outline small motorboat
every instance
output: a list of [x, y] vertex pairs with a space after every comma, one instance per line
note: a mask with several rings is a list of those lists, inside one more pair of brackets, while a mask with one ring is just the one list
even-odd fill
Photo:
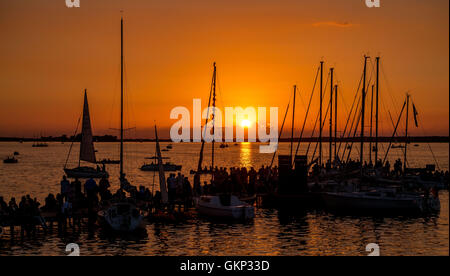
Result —
[[168, 149], [172, 149], [174, 147], [170, 144], [165, 147]]
[[20, 153], [16, 151], [14, 153], [15, 157], [16, 156], [20, 155]]
[[202, 196], [196, 199], [196, 208], [199, 214], [207, 217], [212, 218], [239, 220], [252, 220], [255, 216], [255, 211], [254, 207], [247, 203], [239, 200], [237, 196], [226, 194], [218, 195]]
[[138, 208], [133, 204], [129, 202], [119, 202], [113, 204], [104, 210], [98, 212], [99, 220], [101, 225], [104, 225], [113, 230], [119, 232], [133, 232], [143, 228], [144, 227], [143, 218]]
[[227, 148], [228, 146], [228, 144], [222, 143], [220, 146], [220, 148]]
[[18, 163], [18, 160], [14, 157], [8, 157], [2, 162], [10, 164], [17, 163]]
[[[163, 164], [164, 171], [177, 171], [181, 170], [182, 166], [181, 165], [177, 165], [169, 162]], [[152, 163], [150, 164], [146, 164], [142, 165], [140, 169], [143, 171], [159, 171], [159, 165], [156, 163]]]
[[102, 178], [104, 177], [108, 179], [109, 175], [106, 171], [97, 169], [92, 167], [82, 166], [84, 167], [79, 167], [71, 169], [65, 168], [64, 170], [66, 174], [69, 178]]

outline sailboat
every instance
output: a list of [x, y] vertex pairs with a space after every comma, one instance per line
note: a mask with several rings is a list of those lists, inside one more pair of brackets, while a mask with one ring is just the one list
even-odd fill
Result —
[[[128, 233], [135, 232], [139, 230], [145, 230], [145, 226], [143, 221], [143, 217], [140, 210], [136, 206], [132, 199], [126, 199], [119, 202], [114, 202], [103, 210], [98, 212], [98, 217], [101, 225], [103, 225], [117, 232], [124, 232]], [[123, 136], [124, 132], [123, 123], [123, 69], [123, 17], [121, 20], [121, 103], [120, 138], [120, 173], [119, 180], [121, 189], [130, 192], [137, 189], [129, 183], [125, 176], [123, 168], [124, 161], [123, 154]]]
[[[197, 212], [201, 215], [209, 218], [239, 220], [252, 220], [255, 216], [255, 211], [254, 207], [247, 203], [240, 200], [238, 197], [231, 194], [218, 194], [214, 195], [205, 195], [195, 198]], [[216, 95], [216, 78], [217, 74], [216, 69], [216, 64], [214, 64], [212, 87], [210, 95], [210, 101], [212, 95], [212, 105], [213, 109], [212, 120], [212, 129], [214, 134], [214, 126]], [[202, 165], [204, 146], [205, 140], [202, 138], [202, 143], [197, 173], [198, 175], [202, 170]], [[212, 141], [212, 182], [214, 182], [214, 138]], [[208, 122], [207, 119], [205, 125], [205, 131]], [[209, 100], [208, 107], [211, 105]]]
[[81, 143], [80, 146], [79, 162], [78, 167], [72, 169], [66, 168], [68, 158], [69, 158], [72, 147], [70, 147], [68, 156], [66, 160], [66, 164], [64, 170], [67, 176], [71, 178], [98, 178], [109, 177], [109, 174], [105, 171], [105, 166], [101, 169], [97, 165], [97, 168], [86, 166], [81, 166], [81, 161], [83, 161], [91, 163], [96, 164], [96, 159], [90, 118], [88, 102], [86, 89], [85, 88], [84, 99], [84, 103], [82, 121]]

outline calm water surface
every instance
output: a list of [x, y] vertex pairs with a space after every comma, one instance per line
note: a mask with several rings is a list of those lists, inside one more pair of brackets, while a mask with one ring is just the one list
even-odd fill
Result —
[[[441, 191], [441, 214], [431, 217], [401, 217], [387, 218], [335, 216], [324, 212], [310, 212], [292, 215], [275, 210], [257, 209], [255, 221], [248, 224], [227, 224], [194, 219], [182, 224], [147, 224], [147, 235], [140, 237], [130, 236], [110, 237], [100, 231], [90, 232], [85, 229], [61, 235], [56, 232], [45, 235], [39, 232], [36, 237], [10, 240], [9, 234], [0, 238], [0, 255], [65, 255], [65, 246], [72, 241], [80, 244], [81, 255], [366, 255], [365, 248], [368, 243], [379, 243], [382, 255], [449, 255], [449, 224], [448, 191]], [[19, 197], [25, 194], [30, 194], [42, 202], [48, 192], [57, 193], [70, 143], [50, 143], [48, 148], [32, 148], [30, 143], [0, 143], [0, 157], [10, 155], [15, 151], [20, 152], [18, 165], [0, 164], [0, 195], [8, 200], [12, 196]], [[150, 172], [142, 172], [138, 169], [144, 161], [144, 157], [153, 156], [155, 152], [154, 143], [127, 143], [125, 147], [126, 153], [125, 170], [130, 181], [135, 185], [143, 185], [152, 189], [158, 190], [158, 176]], [[243, 143], [224, 149], [216, 149], [216, 165], [221, 166], [254, 166], [269, 165], [272, 155], [260, 154], [258, 144]], [[173, 144], [173, 149], [169, 152], [162, 152], [172, 162], [183, 165], [183, 173], [189, 176], [189, 170], [197, 167], [200, 144]], [[408, 163], [412, 168], [435, 162], [427, 144], [419, 144], [418, 147], [411, 146], [408, 153], [409, 159]], [[430, 144], [441, 169], [448, 170], [449, 150], [448, 144]], [[111, 143], [96, 143], [98, 159], [118, 157], [119, 146]], [[118, 165], [108, 165], [113, 189], [118, 187]], [[77, 165], [78, 144], [74, 144], [68, 167]], [[393, 149], [390, 157], [392, 161], [402, 156], [401, 149]], [[281, 153], [289, 153], [289, 143], [282, 143], [279, 148]], [[205, 151], [205, 165], [210, 161], [210, 148]], [[354, 159], [358, 158], [358, 153], [354, 152]], [[300, 154], [306, 149], [301, 148]], [[163, 143], [163, 147], [169, 143]]]

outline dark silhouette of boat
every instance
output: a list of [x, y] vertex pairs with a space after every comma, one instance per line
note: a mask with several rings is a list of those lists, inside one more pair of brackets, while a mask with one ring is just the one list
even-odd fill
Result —
[[104, 160], [98, 161], [96, 162], [99, 164], [120, 164], [120, 160], [102, 159]]
[[105, 166], [105, 162], [102, 169], [98, 166], [96, 168], [85, 166], [81, 166], [81, 160], [90, 163], [95, 164], [97, 163], [95, 153], [96, 152], [94, 148], [92, 131], [90, 119], [88, 101], [87, 96], [87, 92], [85, 89], [84, 97], [84, 101], [82, 121], [81, 142], [80, 147], [79, 162], [78, 167], [72, 169], [66, 168], [67, 162], [69, 158], [72, 147], [70, 147], [64, 170], [67, 176], [71, 178], [98, 178], [109, 177], [109, 175], [106, 171]]
[[14, 157], [8, 157], [2, 162], [10, 164], [17, 163], [18, 163], [18, 160]]
[[48, 144], [47, 143], [39, 142], [37, 143], [35, 143], [31, 146], [34, 147], [48, 147]]
[[[182, 169], [182, 167], [181, 165], [177, 165], [169, 162], [163, 164], [164, 171], [178, 171]], [[150, 164], [144, 164], [140, 169], [143, 171], [159, 171], [159, 165], [156, 163], [152, 163]]]

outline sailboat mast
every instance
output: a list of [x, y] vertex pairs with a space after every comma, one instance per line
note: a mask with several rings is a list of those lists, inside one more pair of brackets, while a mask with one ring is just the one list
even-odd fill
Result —
[[332, 135], [333, 116], [333, 87], [334, 89], [333, 78], [334, 68], [330, 68], [331, 81], [330, 88], [330, 111], [329, 130], [329, 160], [331, 165], [332, 159], [332, 140], [333, 133]]
[[121, 103], [120, 132], [120, 179], [124, 179], [123, 166], [123, 132], [124, 134], [123, 125], [123, 88], [124, 84], [123, 79], [123, 18], [121, 18]]
[[364, 149], [364, 134], [365, 108], [366, 85], [366, 77], [367, 61], [368, 57], [364, 55], [364, 68], [363, 79], [362, 96], [361, 115], [361, 136], [360, 134], [361, 140], [360, 158], [361, 166], [361, 172], [363, 167]]
[[322, 110], [323, 90], [323, 61], [321, 61], [320, 64], [320, 101], [319, 120], [319, 161], [320, 167], [322, 164]]
[[376, 148], [375, 155], [375, 164], [378, 160], [378, 131], [379, 107], [379, 65], [380, 57], [376, 57], [376, 105], [376, 111], [375, 119], [376, 123], [375, 124], [375, 150]]
[[370, 131], [369, 136], [370, 134], [369, 151], [369, 160], [371, 164], [372, 162], [372, 138], [373, 120], [373, 107], [374, 89], [374, 85], [372, 85], [371, 94], [371, 102], [370, 119]]
[[334, 160], [338, 159], [337, 158], [337, 107], [338, 99], [337, 97], [338, 85], [335, 85], [335, 114], [334, 119], [335, 123], [334, 134]]
[[214, 61], [213, 67], [214, 65], [213, 80], [213, 100], [212, 107], [213, 105], [212, 124], [212, 132], [213, 136], [212, 143], [212, 179], [214, 182], [214, 155], [215, 137], [215, 118], [216, 90], [216, 64]]
[[292, 166], [293, 158], [293, 147], [294, 133], [295, 115], [295, 111], [296, 93], [296, 85], [294, 85], [293, 103], [292, 119], [291, 134], [290, 154], [291, 164]]
[[403, 170], [404, 174], [406, 171], [407, 153], [408, 139], [408, 128], [409, 110], [409, 102], [410, 96], [411, 95], [407, 94], [406, 103], [406, 114], [405, 131], [405, 146], [404, 155]]

